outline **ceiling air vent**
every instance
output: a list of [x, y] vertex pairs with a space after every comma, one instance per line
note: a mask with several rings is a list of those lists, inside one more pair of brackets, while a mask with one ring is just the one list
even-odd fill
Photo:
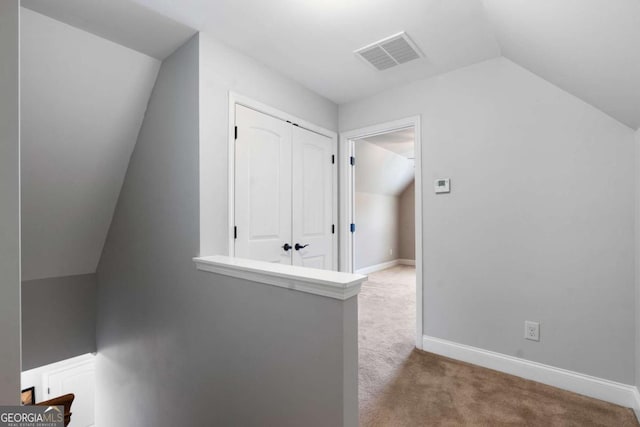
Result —
[[399, 33], [376, 42], [359, 49], [353, 52], [358, 56], [377, 69], [381, 71], [419, 58], [423, 56], [420, 52], [417, 47], [403, 31]]

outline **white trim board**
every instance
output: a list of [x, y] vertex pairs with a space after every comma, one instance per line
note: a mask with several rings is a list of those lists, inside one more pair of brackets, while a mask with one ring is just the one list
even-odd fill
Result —
[[400, 263], [398, 259], [393, 260], [385, 262], [358, 269], [356, 271], [357, 274], [368, 274], [380, 271], [399, 265]]
[[633, 387], [635, 388], [634, 393], [635, 404], [632, 408], [636, 416], [636, 418], [640, 423], [640, 393], [637, 387]]
[[362, 275], [296, 266], [218, 255], [214, 256], [193, 258], [198, 270], [214, 273], [246, 280], [260, 284], [270, 285], [341, 300], [346, 300], [358, 294], [362, 283], [368, 279]]
[[620, 383], [527, 360], [446, 340], [424, 335], [423, 340], [423, 350], [443, 356], [473, 364], [559, 388], [633, 409], [637, 416], [640, 412], [640, 394], [635, 386]]
[[415, 266], [416, 264], [415, 260], [403, 259], [397, 259], [385, 262], [365, 267], [356, 270], [355, 272], [358, 274], [368, 274], [383, 270], [399, 265], [406, 265]]

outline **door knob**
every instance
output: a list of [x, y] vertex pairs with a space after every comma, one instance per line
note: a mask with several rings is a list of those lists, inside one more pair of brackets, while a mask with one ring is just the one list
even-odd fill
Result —
[[294, 248], [298, 251], [299, 250], [304, 248], [308, 246], [308, 244], [302, 245], [301, 245], [298, 243], [296, 243]]
[[287, 243], [285, 243], [282, 247], [285, 251], [288, 251], [293, 247], [291, 246]]

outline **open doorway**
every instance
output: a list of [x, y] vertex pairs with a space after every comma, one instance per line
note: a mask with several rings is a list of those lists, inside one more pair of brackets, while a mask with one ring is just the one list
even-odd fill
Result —
[[345, 160], [341, 172], [341, 219], [349, 231], [341, 236], [341, 270], [369, 275], [369, 280], [363, 284], [358, 303], [359, 363], [359, 402], [361, 417], [366, 419], [375, 412], [376, 402], [386, 391], [396, 372], [413, 357], [415, 348], [422, 349], [422, 214], [420, 136], [419, 118], [416, 117], [356, 130], [341, 135], [341, 158]]
[[386, 133], [354, 140], [354, 157], [358, 160], [353, 172], [354, 178], [354, 196], [353, 217], [357, 232], [353, 233], [354, 259], [355, 273], [372, 274], [401, 265], [409, 266], [415, 271], [415, 141], [413, 126]]
[[[347, 272], [359, 271], [369, 275], [372, 271], [385, 266], [408, 265], [415, 263], [415, 274], [414, 303], [415, 316], [414, 343], [416, 348], [422, 349], [423, 334], [422, 295], [423, 272], [422, 266], [422, 171], [420, 118], [416, 116], [345, 132], [340, 135], [340, 216], [341, 228], [347, 232], [340, 233], [340, 270]], [[368, 211], [362, 211], [359, 219], [357, 202], [366, 203], [367, 196], [357, 195], [368, 188], [370, 193], [373, 187], [386, 188], [385, 192], [399, 194], [397, 204], [404, 203], [405, 209], [398, 213], [398, 225], [395, 232], [404, 234], [398, 240], [398, 249], [394, 252], [393, 246], [383, 242], [388, 234], [394, 232], [394, 226], [382, 227], [373, 220], [373, 227], [366, 217]], [[394, 186], [384, 182], [375, 182], [386, 179], [381, 170], [388, 169], [393, 161], [380, 161], [379, 157], [393, 158], [398, 165], [411, 165], [414, 172], [395, 172], [403, 176]], [[406, 206], [413, 195], [413, 225], [408, 217]], [[366, 174], [374, 176], [372, 183], [366, 183]], [[383, 254], [386, 247], [386, 258], [376, 258], [377, 254]], [[365, 174], [360, 174], [359, 184], [357, 174], [360, 169], [364, 169]], [[359, 220], [365, 220], [362, 234]], [[373, 228], [373, 234], [366, 236], [368, 228]], [[368, 201], [381, 198], [368, 195]], [[364, 155], [358, 160], [357, 150]], [[376, 209], [367, 209], [375, 214]], [[396, 181], [395, 176], [387, 179]], [[387, 153], [396, 157], [387, 157]]]

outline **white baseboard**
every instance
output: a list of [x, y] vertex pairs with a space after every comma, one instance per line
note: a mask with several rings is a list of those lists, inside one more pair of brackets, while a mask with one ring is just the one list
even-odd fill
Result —
[[396, 259], [394, 260], [362, 268], [355, 271], [358, 274], [366, 274], [373, 273], [379, 271], [399, 265], [411, 265], [415, 266], [416, 264], [415, 260], [405, 259]]
[[394, 260], [378, 264], [366, 267], [356, 270], [357, 275], [358, 274], [367, 274], [379, 271], [399, 265], [400, 263], [398, 259], [397, 259], [395, 260]]
[[637, 387], [635, 387], [634, 394], [635, 404], [636, 405], [631, 408], [633, 409], [637, 419], [640, 423], [640, 393]]
[[454, 359], [470, 363], [552, 386], [633, 409], [638, 417], [640, 413], [640, 394], [637, 387], [591, 376], [547, 365], [482, 349], [428, 336], [423, 336], [423, 350]]

